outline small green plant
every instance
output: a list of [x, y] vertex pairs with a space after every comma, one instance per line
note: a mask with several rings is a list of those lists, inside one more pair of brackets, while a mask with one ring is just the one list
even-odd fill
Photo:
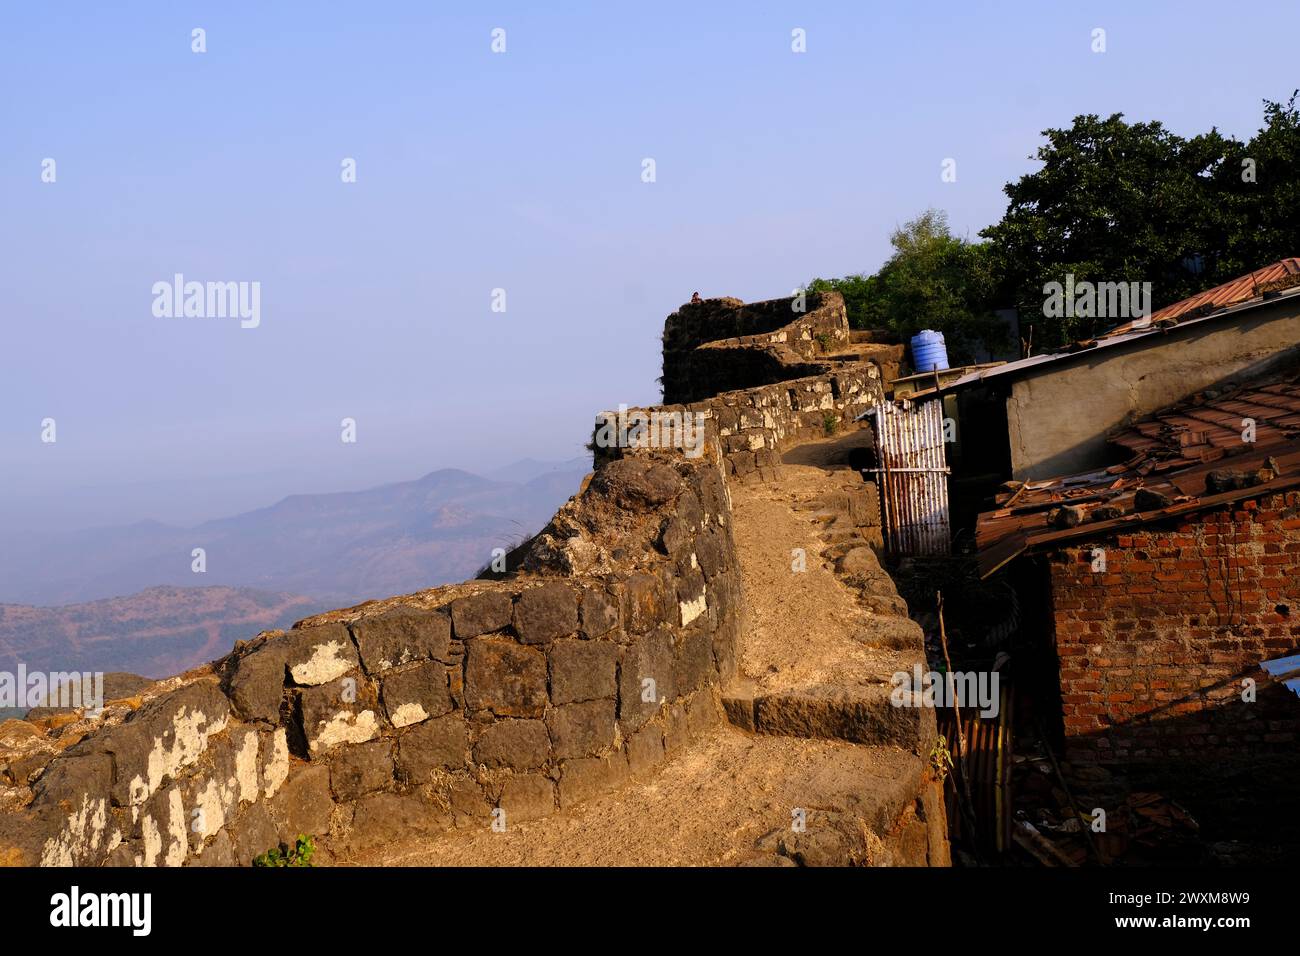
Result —
[[929, 756], [930, 765], [939, 780], [943, 781], [954, 765], [948, 743], [945, 736], [940, 735], [931, 749]]
[[840, 424], [838, 416], [833, 413], [828, 411], [824, 415], [822, 422], [823, 431], [826, 436], [832, 436], [837, 433]]
[[312, 867], [311, 859], [314, 852], [314, 837], [299, 835], [291, 848], [285, 844], [281, 844], [255, 857], [252, 862], [253, 867]]
[[829, 333], [825, 332], [818, 332], [814, 337], [822, 352], [828, 352], [833, 344], [833, 340]]

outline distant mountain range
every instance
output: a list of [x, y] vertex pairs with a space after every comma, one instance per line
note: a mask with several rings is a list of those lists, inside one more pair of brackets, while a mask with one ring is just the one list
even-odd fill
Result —
[[[0, 601], [46, 606], [85, 602], [129, 594], [162, 584], [182, 588], [221, 586], [289, 592], [341, 606], [469, 578], [491, 559], [493, 547], [508, 548], [538, 530], [577, 488], [589, 467], [585, 458], [559, 463], [524, 460], [487, 478], [456, 469], [441, 469], [416, 480], [352, 492], [290, 496], [269, 507], [185, 528], [152, 522], [27, 538], [0, 550]], [[192, 552], [203, 548], [206, 571], [194, 573]]]
[[160, 586], [128, 596], [54, 608], [9, 604], [0, 605], [0, 670], [15, 672], [21, 662], [28, 672], [69, 672], [123, 671], [156, 678], [172, 675], [228, 653], [236, 640], [247, 639], [264, 629], [290, 626], [294, 621], [326, 609], [320, 602], [297, 595], [225, 587], [181, 588]]
[[[355, 492], [291, 496], [269, 507], [187, 528], [149, 522], [13, 541], [0, 552], [0, 602], [0, 627], [0, 670], [14, 670], [20, 661], [30, 670], [126, 671], [151, 677], [169, 676], [226, 653], [235, 641], [331, 608], [469, 579], [491, 560], [493, 547], [507, 550], [541, 528], [563, 502], [577, 490], [589, 466], [582, 458], [555, 463], [524, 460], [483, 477], [455, 469], [438, 470], [418, 479]], [[203, 548], [207, 571], [194, 573], [192, 551]]]

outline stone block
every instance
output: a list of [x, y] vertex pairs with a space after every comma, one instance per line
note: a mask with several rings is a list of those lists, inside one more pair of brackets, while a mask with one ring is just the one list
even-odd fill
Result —
[[381, 730], [373, 687], [357, 673], [319, 686], [305, 688], [298, 694], [302, 728], [310, 757], [314, 757], [339, 745], [361, 743], [377, 737]]
[[550, 741], [546, 725], [542, 720], [499, 720], [487, 727], [480, 736], [474, 746], [474, 762], [491, 768], [507, 767], [517, 770], [535, 769], [544, 765], [549, 757]]
[[265, 798], [274, 796], [289, 774], [289, 753], [286, 728], [280, 727], [268, 734], [262, 735], [259, 746], [259, 760], [261, 768], [261, 796]]
[[381, 695], [386, 715], [394, 727], [400, 728], [449, 713], [453, 708], [445, 665], [434, 660], [404, 667], [400, 670], [386, 672], [382, 680]]
[[590, 638], [599, 637], [608, 633], [617, 627], [619, 622], [619, 611], [617, 602], [605, 591], [585, 590], [580, 605], [580, 632], [583, 637]]
[[448, 829], [451, 823], [450, 815], [436, 812], [416, 794], [374, 793], [357, 801], [352, 814], [351, 824], [346, 837], [346, 847], [352, 851], [360, 851], [380, 846], [398, 844], [415, 839], [432, 836]]
[[434, 770], [459, 770], [465, 767], [468, 754], [468, 726], [463, 717], [454, 714], [421, 723], [404, 732], [398, 739], [396, 767], [398, 775], [405, 784], [414, 785], [426, 783]]
[[334, 804], [331, 798], [329, 784], [329, 768], [322, 765], [313, 765], [300, 768], [287, 780], [275, 797], [266, 804], [276, 828], [276, 843], [293, 843], [299, 835], [315, 836], [318, 840], [328, 834]]
[[543, 644], [576, 633], [578, 629], [578, 594], [572, 587], [558, 583], [550, 583], [522, 591], [514, 608], [514, 628], [521, 642], [527, 644]]
[[511, 623], [513, 612], [513, 602], [509, 592], [494, 590], [459, 598], [451, 603], [450, 609], [455, 636], [461, 640], [506, 629]]
[[378, 616], [354, 622], [351, 626], [365, 668], [371, 674], [414, 661], [438, 660], [447, 663], [452, 660], [451, 617], [446, 610], [398, 609]]
[[569, 704], [553, 708], [548, 714], [546, 720], [552, 744], [552, 752], [558, 758], [573, 758], [593, 755], [613, 745], [615, 737], [615, 702], [611, 700], [597, 700], [588, 702]]
[[394, 767], [393, 744], [391, 740], [378, 740], [356, 746], [343, 748], [330, 764], [330, 783], [334, 798], [338, 801], [354, 800], [370, 792], [391, 788], [394, 781]]
[[674, 665], [674, 685], [677, 694], [685, 695], [712, 682], [716, 672], [714, 665], [712, 635], [701, 629], [692, 629], [684, 634], [676, 650]]
[[[228, 833], [231, 844], [231, 853], [236, 866], [251, 866], [254, 858], [277, 846], [280, 840], [279, 830], [266, 804], [258, 803], [245, 808], [221, 833]], [[209, 850], [205, 850], [202, 856], [206, 857]]]
[[244, 720], [259, 720], [276, 724], [280, 719], [285, 687], [287, 661], [290, 648], [288, 639], [284, 636], [269, 640], [254, 650], [241, 656], [235, 665], [229, 684], [229, 695], [237, 714]]
[[465, 774], [456, 774], [444, 781], [440, 792], [451, 811], [453, 825], [457, 827], [482, 827], [489, 819], [493, 808], [486, 798], [482, 787], [473, 779]]
[[656, 725], [652, 724], [643, 728], [627, 739], [626, 752], [629, 770], [633, 774], [643, 774], [658, 766], [664, 760], [664, 750], [662, 733]]
[[186, 866], [207, 867], [234, 867], [246, 862], [238, 860], [235, 855], [232, 840], [225, 830], [217, 833], [215, 837], [194, 856], [187, 861]]
[[564, 640], [555, 642], [549, 653], [550, 665], [551, 700], [553, 704], [559, 705], [602, 698], [614, 698], [617, 693], [616, 671], [619, 647], [607, 641], [592, 641]]
[[513, 639], [481, 637], [468, 642], [465, 682], [466, 709], [472, 712], [487, 710], [498, 716], [525, 717], [540, 717], [544, 713], [547, 701], [547, 667], [545, 654], [537, 648], [517, 644]]
[[659, 549], [666, 556], [675, 557], [691, 547], [693, 538], [688, 527], [677, 516], [671, 516], [663, 521], [656, 543]]
[[699, 570], [689, 569], [675, 582], [677, 600], [681, 626], [688, 627], [704, 615], [708, 607], [707, 592], [705, 579]]
[[641, 726], [660, 709], [662, 702], [673, 700], [677, 695], [675, 679], [673, 634], [668, 628], [661, 628], [638, 639], [636, 643], [623, 649], [619, 676], [619, 720], [625, 733], [630, 733]]
[[578, 803], [615, 790], [627, 780], [629, 774], [627, 757], [621, 751], [598, 758], [583, 758], [568, 760], [563, 764], [558, 789], [560, 807], [565, 810]]
[[727, 558], [726, 539], [723, 530], [711, 526], [695, 537], [694, 550], [699, 566], [708, 581], [724, 569]]
[[628, 576], [625, 587], [623, 617], [626, 628], [630, 634], [642, 634], [654, 628], [666, 619], [666, 607], [668, 599], [657, 576], [646, 572], [636, 572]]
[[300, 686], [318, 686], [340, 678], [358, 667], [359, 659], [347, 625], [340, 623], [332, 623], [291, 631], [286, 635], [287, 647], [287, 665], [291, 681]]
[[676, 754], [686, 746], [690, 739], [690, 731], [685, 708], [681, 702], [675, 702], [668, 707], [665, 714], [664, 746], [666, 754], [670, 756]]
[[511, 777], [504, 783], [498, 806], [505, 814], [504, 823], [507, 830], [514, 823], [537, 819], [551, 815], [555, 812], [555, 786], [549, 778], [540, 774], [523, 774]]
[[210, 737], [227, 728], [231, 704], [214, 681], [200, 680], [179, 688], [144, 705], [130, 720], [85, 741], [86, 751], [112, 754], [114, 767], [114, 780], [111, 792], [113, 806], [140, 806], [166, 779], [177, 777], [181, 771], [195, 764], [206, 749]]

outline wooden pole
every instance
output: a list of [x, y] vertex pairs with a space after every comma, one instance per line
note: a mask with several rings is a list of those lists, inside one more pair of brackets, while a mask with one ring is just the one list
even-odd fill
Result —
[[[960, 780], [963, 797], [963, 813], [968, 823], [973, 848], [978, 846], [978, 838], [969, 778], [965, 733], [961, 712], [960, 703], [954, 699], [953, 708], [957, 730]], [[936, 591], [939, 631], [946, 669], [945, 680], [951, 680], [952, 668], [946, 637], [946, 631], [943, 613], [943, 597], [941, 591]]]

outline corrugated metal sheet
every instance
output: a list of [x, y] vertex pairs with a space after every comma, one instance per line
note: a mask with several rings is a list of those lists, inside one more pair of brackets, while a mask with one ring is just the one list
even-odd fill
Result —
[[933, 401], [917, 404], [904, 401], [886, 403], [875, 407], [870, 414], [875, 432], [878, 466], [871, 470], [877, 478], [887, 547], [892, 554], [913, 556], [950, 554], [951, 545], [944, 435], [942, 401]]
[[1261, 662], [1260, 667], [1271, 676], [1279, 680], [1289, 689], [1298, 696], [1300, 696], [1300, 655], [1294, 655]]
[[[973, 840], [983, 849], [999, 856], [1009, 846], [1012, 815], [1010, 784], [1013, 759], [1012, 720], [1012, 696], [1009, 685], [1003, 684], [1000, 689], [999, 711], [997, 717], [981, 717], [977, 708], [961, 708], [962, 727], [964, 731], [966, 759], [946, 780], [945, 799], [949, 807], [957, 807], [965, 797], [958, 785], [957, 774], [967, 774], [973, 806], [970, 808], [977, 832], [973, 834], [963, 832], [968, 825], [961, 813], [949, 812], [950, 832], [953, 837]], [[946, 738], [951, 753], [960, 761], [956, 711], [952, 708], [941, 708], [936, 715], [938, 732]]]

